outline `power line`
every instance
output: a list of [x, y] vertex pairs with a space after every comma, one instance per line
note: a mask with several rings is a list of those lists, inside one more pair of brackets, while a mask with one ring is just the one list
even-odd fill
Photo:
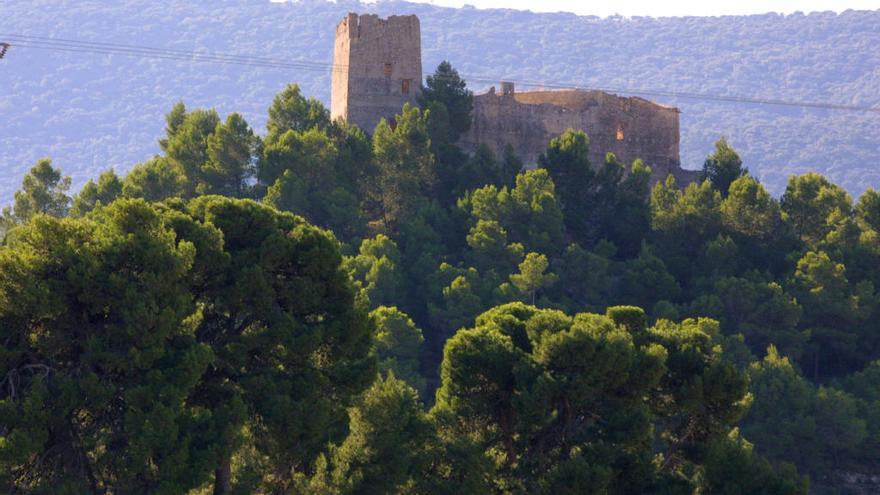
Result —
[[[232, 54], [220, 54], [168, 48], [161, 48], [138, 45], [130, 45], [113, 43], [77, 40], [62, 38], [53, 38], [36, 36], [9, 34], [0, 33], [1, 36], [39, 43], [80, 46], [85, 48], [89, 47], [108, 50], [115, 50], [134, 53], [149, 53], [170, 54], [188, 57], [202, 57], [219, 58], [231, 60], [254, 61], [272, 64], [289, 64], [289, 60], [284, 60], [264, 58], [248, 55], [244, 56]], [[326, 65], [328, 64], [305, 61], [293, 61], [297, 63], [312, 65]]]
[[[115, 54], [138, 58], [148, 58], [188, 62], [216, 63], [276, 69], [291, 69], [313, 71], [343, 71], [348, 69], [346, 65], [300, 60], [285, 60], [247, 55], [206, 52], [123, 44], [5, 33], [0, 33], [0, 37], [14, 41], [17, 47], [75, 53]], [[738, 96], [717, 95], [702, 93], [634, 88], [589, 87], [573, 82], [517, 80], [478, 75], [464, 75], [460, 76], [467, 81], [491, 84], [504, 80], [509, 80], [522, 87], [567, 90], [601, 91], [609, 93], [641, 95], [655, 97], [677, 98], [719, 102], [781, 106], [816, 109], [880, 113], [880, 107], [871, 107], [820, 102], [800, 101], [765, 98], [749, 98]]]
[[192, 62], [208, 62], [274, 68], [289, 68], [294, 69], [327, 70], [328, 64], [297, 60], [289, 61], [248, 56], [233, 55], [147, 47], [106, 43], [91, 42], [0, 33], [0, 36], [15, 42], [17, 46], [29, 48], [67, 52], [105, 54], [116, 54], [140, 58], [151, 58]]

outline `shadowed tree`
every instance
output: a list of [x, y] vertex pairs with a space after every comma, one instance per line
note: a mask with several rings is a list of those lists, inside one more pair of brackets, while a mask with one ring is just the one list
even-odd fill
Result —
[[538, 159], [539, 166], [547, 170], [555, 185], [560, 206], [563, 213], [566, 229], [570, 235], [582, 243], [595, 237], [595, 226], [589, 213], [593, 201], [590, 192], [594, 186], [596, 173], [592, 168], [588, 157], [589, 151], [589, 139], [583, 131], [575, 131], [570, 129], [558, 137], [551, 140], [547, 149]]
[[438, 66], [433, 75], [428, 75], [419, 99], [419, 103], [422, 107], [430, 109], [432, 104], [442, 104], [445, 109], [447, 117], [447, 134], [445, 142], [449, 144], [454, 144], [462, 134], [469, 130], [472, 123], [473, 93], [467, 89], [466, 83], [448, 61], [443, 61]]
[[[195, 246], [176, 237], [172, 217], [139, 200], [120, 200], [82, 219], [55, 219], [41, 214], [15, 231], [8, 245], [0, 249], [0, 416], [0, 484], [13, 492], [66, 494], [99, 493], [184, 493], [207, 480], [212, 460], [211, 435], [206, 431], [206, 415], [185, 402], [214, 358], [211, 348], [196, 341], [193, 314], [197, 310], [191, 291], [196, 281], [194, 272]], [[192, 225], [193, 232], [218, 245], [220, 236], [209, 227]]]
[[[338, 244], [332, 235], [305, 222], [302, 218], [248, 201], [209, 196], [192, 201], [186, 209], [196, 222], [209, 224], [223, 234], [223, 254], [203, 263], [203, 285], [197, 291], [203, 309], [195, 337], [214, 351], [216, 359], [209, 373], [204, 376], [194, 396], [193, 402], [214, 412], [212, 427], [219, 438], [214, 494], [231, 494], [231, 458], [246, 442], [271, 461], [262, 481], [273, 490], [287, 490], [297, 476], [308, 471], [328, 440], [338, 439], [344, 432], [346, 421], [345, 408], [375, 377], [375, 360], [371, 353], [373, 329], [365, 307], [355, 303], [355, 293], [347, 273], [342, 268]], [[241, 435], [244, 425], [251, 434], [246, 438]], [[187, 230], [181, 230], [181, 236], [187, 239]]]

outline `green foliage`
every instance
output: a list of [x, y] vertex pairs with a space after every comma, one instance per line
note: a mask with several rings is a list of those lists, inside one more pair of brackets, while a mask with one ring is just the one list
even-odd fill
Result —
[[745, 174], [734, 180], [729, 186], [727, 195], [720, 205], [720, 210], [722, 221], [729, 230], [747, 238], [766, 239], [778, 232], [782, 221], [779, 206], [758, 181]]
[[651, 218], [650, 207], [650, 185], [651, 169], [640, 160], [633, 161], [628, 173], [623, 174], [623, 167], [617, 163], [613, 155], [609, 154], [606, 158], [606, 162], [599, 176], [602, 180], [599, 186], [602, 200], [600, 203], [604, 208], [600, 224], [601, 237], [615, 244], [623, 256], [632, 256], [637, 252], [650, 229]]
[[220, 434], [219, 455], [227, 461], [243, 443], [239, 428], [248, 424], [256, 450], [271, 459], [271, 477], [263, 481], [278, 490], [291, 485], [296, 477], [319, 456], [327, 440], [338, 438], [345, 428], [345, 407], [351, 405], [354, 396], [368, 386], [375, 375], [375, 361], [370, 352], [373, 329], [365, 309], [355, 303], [355, 293], [343, 268], [336, 240], [330, 234], [306, 223], [302, 218], [248, 201], [206, 196], [189, 203], [187, 210], [195, 221], [212, 225], [223, 235], [223, 251], [214, 263], [205, 263], [200, 297], [203, 309], [196, 334], [199, 340], [210, 346], [215, 353], [214, 372], [204, 377], [195, 394], [195, 402], [216, 412], [212, 428]]
[[715, 441], [709, 448], [705, 470], [701, 477], [703, 482], [703, 489], [708, 493], [723, 495], [754, 494], [779, 495], [809, 494], [809, 483], [807, 478], [799, 476], [790, 465], [783, 465], [778, 471], [774, 470], [770, 463], [753, 452], [753, 446], [739, 436], [735, 429], [728, 438]]
[[119, 201], [82, 220], [58, 220], [42, 214], [20, 228], [0, 253], [0, 319], [3, 336], [0, 351], [0, 375], [4, 376], [0, 396], [0, 481], [6, 488], [34, 493], [182, 493], [203, 483], [212, 459], [204, 429], [207, 415], [185, 402], [214, 358], [210, 346], [198, 342], [192, 320], [195, 246], [190, 242], [177, 242], [170, 216], [140, 201]]
[[90, 180], [85, 184], [79, 194], [74, 197], [72, 206], [70, 211], [70, 215], [76, 217], [80, 217], [91, 211], [100, 205], [107, 205], [122, 195], [123, 186], [122, 182], [112, 169], [101, 173], [97, 184]]
[[693, 260], [697, 259], [704, 244], [717, 237], [722, 227], [719, 206], [722, 200], [720, 193], [713, 189], [710, 182], [694, 183], [687, 186], [683, 191], [679, 189], [674, 179], [670, 175], [665, 182], [658, 182], [652, 191], [651, 202], [652, 218], [651, 222], [658, 253], [679, 282], [689, 283], [696, 274]]
[[447, 263], [442, 263], [433, 277], [434, 285], [440, 293], [438, 300], [429, 301], [429, 311], [431, 324], [439, 333], [441, 341], [446, 339], [458, 330], [470, 324], [478, 314], [491, 305], [493, 298], [493, 290], [497, 285], [498, 279], [490, 274], [483, 277], [476, 268], [471, 267], [466, 269], [455, 267]]
[[[42, 214], [14, 231], [0, 253], [0, 315], [5, 333], [0, 358], [3, 380], [0, 407], [4, 428], [0, 442], [3, 484], [27, 491], [62, 493], [184, 493], [214, 479], [215, 493], [231, 493], [233, 483], [277, 489], [289, 487], [324, 449], [327, 439], [341, 439], [346, 429], [345, 409], [376, 373], [370, 344], [373, 328], [365, 309], [357, 305], [334, 238], [303, 220], [250, 202], [207, 195], [185, 206], [153, 207], [141, 200], [119, 200], [80, 219], [57, 220]], [[244, 454], [263, 461], [242, 464]]]
[[299, 85], [291, 84], [277, 94], [268, 110], [268, 118], [267, 125], [268, 135], [266, 140], [268, 144], [273, 144], [276, 140], [289, 131], [304, 132], [315, 128], [323, 130], [327, 128], [330, 123], [329, 112], [320, 101], [314, 98], [306, 98], [302, 96]]
[[[458, 419], [449, 428], [481, 445], [496, 462], [496, 489], [546, 493], [556, 490], [573, 493], [594, 492], [630, 493], [651, 491], [668, 472], [688, 472], [686, 467], [700, 461], [692, 450], [724, 436], [743, 413], [749, 402], [745, 377], [720, 360], [720, 348], [712, 343], [718, 323], [690, 320], [678, 326], [668, 321], [649, 331], [644, 313], [637, 308], [615, 308], [606, 316], [582, 313], [574, 317], [517, 303], [496, 307], [477, 318], [475, 327], [460, 331], [446, 343], [441, 371], [442, 382], [433, 414], [450, 414]], [[667, 425], [662, 431], [666, 446], [660, 465], [651, 463], [651, 445], [658, 439], [653, 424], [658, 421]]]
[[749, 372], [756, 400], [743, 426], [743, 431], [748, 437], [761, 440], [758, 444], [759, 450], [770, 458], [792, 462], [806, 472], [816, 474], [841, 465], [845, 458], [857, 458], [869, 444], [862, 444], [869, 439], [865, 420], [859, 417], [858, 403], [851, 395], [839, 389], [823, 387], [817, 388], [802, 377], [797, 369], [787, 358], [780, 356], [775, 347], [770, 346], [763, 361], [751, 365]]
[[394, 232], [418, 210], [425, 197], [429, 197], [436, 180], [435, 160], [431, 150], [431, 143], [427, 127], [427, 121], [430, 111], [422, 112], [417, 108], [405, 104], [401, 114], [396, 117], [393, 128], [385, 119], [379, 123], [373, 135], [373, 151], [377, 173], [375, 179], [370, 186], [369, 194], [377, 204], [379, 217], [387, 231]]
[[223, 123], [215, 110], [196, 110], [188, 113], [182, 103], [178, 103], [167, 116], [166, 137], [160, 144], [167, 157], [179, 164], [186, 180], [184, 186], [184, 196], [188, 198], [206, 194], [221, 194], [236, 197], [247, 196], [248, 180], [254, 176], [256, 158], [260, 155], [261, 142], [239, 114], [233, 113]]
[[318, 494], [359, 494], [420, 493], [417, 489], [418, 485], [425, 482], [424, 477], [428, 468], [434, 440], [433, 429], [420, 405], [416, 391], [392, 373], [386, 378], [379, 377], [365, 393], [363, 399], [350, 410], [350, 431], [345, 441], [333, 449], [328, 459], [319, 461], [316, 475], [306, 492]]
[[703, 179], [709, 181], [716, 190], [726, 197], [730, 187], [737, 179], [748, 176], [748, 169], [744, 167], [739, 154], [728, 144], [727, 139], [723, 137], [715, 143], [715, 149], [713, 153], [708, 156], [703, 166]]
[[555, 194], [555, 186], [546, 170], [539, 169], [526, 171], [517, 176], [515, 186], [511, 189], [490, 185], [476, 190], [468, 197], [463, 198], [459, 203], [460, 208], [470, 213], [472, 221], [476, 225], [479, 221], [494, 222], [507, 233], [510, 242], [521, 244], [525, 250], [543, 253], [555, 253], [559, 251], [564, 234], [562, 215]]
[[791, 176], [781, 200], [781, 208], [793, 226], [795, 231], [808, 246], [815, 246], [824, 239], [830, 229], [828, 222], [829, 216], [835, 213], [848, 214], [852, 207], [852, 201], [849, 195], [840, 187], [832, 184], [823, 177], [814, 173], [808, 173], [801, 176]]
[[654, 409], [661, 414], [671, 414], [673, 418], [662, 435], [670, 446], [661, 466], [665, 470], [671, 470], [685, 460], [700, 459], [706, 443], [716, 440], [727, 433], [732, 425], [741, 419], [752, 401], [752, 395], [748, 393], [748, 379], [730, 363], [723, 359], [723, 349], [717, 343], [720, 332], [718, 322], [710, 319], [685, 319], [680, 325], [666, 320], [659, 320], [649, 331], [649, 340], [663, 346], [667, 353], [666, 367], [667, 371], [661, 381], [661, 390], [666, 390], [668, 395], [661, 393], [653, 403]]
[[440, 182], [442, 187], [447, 191], [453, 201], [448, 202], [454, 205], [454, 200], [465, 195], [469, 192], [489, 184], [499, 187], [505, 186], [510, 187], [514, 186], [516, 175], [522, 171], [522, 163], [515, 159], [515, 155], [507, 153], [500, 159], [494, 155], [488, 147], [480, 146], [472, 156], [468, 157], [463, 156], [451, 158], [444, 160], [442, 154], [439, 172], [441, 176]]
[[841, 380], [839, 384], [841, 388], [861, 399], [871, 402], [880, 402], [880, 387], [877, 386], [880, 384], [880, 360], [875, 360], [868, 364], [864, 369]]
[[[137, 166], [124, 179], [107, 172], [77, 194], [68, 220], [67, 182], [46, 160], [29, 175], [14, 207], [6, 210], [7, 244], [0, 252], [0, 361], [0, 437], [0, 482], [25, 491], [132, 493], [259, 493], [804, 493], [806, 487], [787, 462], [812, 475], [820, 494], [833, 469], [870, 473], [880, 441], [880, 416], [876, 394], [880, 268], [877, 193], [868, 190], [854, 207], [846, 193], [820, 176], [793, 177], [782, 201], [774, 200], [722, 139], [710, 160], [714, 177], [681, 190], [671, 176], [648, 192], [651, 170], [637, 159], [628, 171], [611, 153], [597, 168], [587, 162], [589, 139], [573, 130], [550, 142], [539, 169], [524, 171], [509, 147], [500, 159], [484, 148], [469, 156], [455, 146], [470, 95], [450, 66], [441, 66], [420, 110], [408, 106], [368, 138], [360, 129], [331, 121], [325, 108], [290, 85], [272, 103], [266, 140], [255, 136], [241, 116], [175, 106], [167, 117], [164, 155]], [[734, 430], [754, 397], [755, 407], [741, 425], [755, 449]], [[411, 385], [434, 408], [426, 416]], [[772, 350], [762, 363], [750, 364], [768, 345]]]
[[558, 280], [558, 276], [553, 273], [546, 273], [550, 263], [545, 256], [540, 253], [527, 253], [524, 260], [519, 265], [519, 273], [510, 275], [510, 282], [534, 305], [538, 292], [551, 286]]
[[810, 342], [805, 362], [812, 364], [811, 372], [814, 377], [842, 374], [868, 362], [864, 352], [866, 344], [873, 344], [870, 328], [867, 324], [873, 308], [877, 306], [877, 297], [872, 283], [867, 281], [852, 285], [848, 280], [845, 265], [832, 260], [826, 252], [808, 251], [797, 263], [795, 272], [790, 283], [792, 291], [804, 308], [804, 326], [811, 331]]
[[539, 165], [548, 171], [558, 191], [558, 199], [565, 217], [566, 227], [581, 243], [592, 238], [594, 227], [591, 223], [591, 215], [585, 214], [592, 206], [589, 193], [596, 175], [588, 159], [589, 147], [589, 140], [584, 132], [568, 129], [564, 134], [551, 140], [546, 152], [539, 157]]
[[438, 66], [434, 74], [427, 77], [418, 99], [418, 104], [425, 110], [427, 129], [431, 142], [431, 148], [436, 164], [436, 185], [433, 196], [445, 206], [455, 204], [456, 199], [468, 191], [484, 185], [502, 180], [499, 164], [488, 150], [482, 150], [470, 158], [458, 148], [456, 144], [464, 133], [468, 131], [472, 123], [473, 95], [459, 75], [448, 61], [443, 61]]
[[674, 276], [670, 274], [663, 260], [655, 255], [648, 246], [644, 245], [638, 257], [627, 263], [627, 269], [621, 282], [623, 298], [626, 302], [640, 306], [649, 308], [659, 301], [675, 301], [678, 297], [681, 289]]
[[325, 188], [332, 187], [333, 177], [333, 162], [338, 152], [333, 142], [327, 134], [317, 128], [311, 128], [304, 131], [298, 131], [290, 130], [278, 136], [266, 146], [259, 170], [259, 180], [265, 184], [271, 185], [284, 175], [284, 171], [289, 171], [297, 178], [313, 188]]
[[421, 347], [424, 341], [421, 329], [417, 327], [410, 317], [395, 307], [380, 306], [370, 313], [371, 318], [375, 321], [376, 329], [375, 343], [379, 360], [379, 368], [381, 372], [390, 373], [418, 391], [424, 397], [426, 383], [419, 371], [419, 358]]
[[3, 211], [3, 223], [7, 226], [25, 222], [37, 214], [45, 214], [56, 217], [62, 217], [67, 215], [71, 200], [67, 195], [71, 181], [70, 177], [62, 177], [61, 171], [52, 167], [50, 159], [40, 159], [23, 178], [21, 190], [15, 193], [15, 200], [12, 207], [5, 207]]
[[570, 244], [560, 258], [551, 262], [551, 270], [559, 276], [557, 283], [547, 290], [548, 299], [561, 302], [567, 308], [574, 311], [600, 311], [608, 306], [617, 287], [617, 281], [613, 275], [615, 267], [609, 258], [604, 253], [588, 251], [576, 244]]
[[401, 256], [396, 243], [385, 235], [379, 234], [375, 238], [362, 240], [358, 255], [347, 259], [345, 264], [349, 272], [373, 308], [385, 305], [392, 305], [403, 297], [404, 281], [401, 263]]
[[158, 201], [175, 197], [181, 197], [185, 194], [186, 180], [182, 166], [174, 160], [164, 157], [157, 157], [149, 161], [137, 165], [128, 173], [123, 181], [122, 193], [124, 197], [135, 198], [142, 198], [148, 201]]
[[880, 360], [875, 360], [868, 364], [863, 370], [838, 381], [834, 386], [853, 396], [856, 400], [859, 418], [864, 420], [866, 425], [866, 437], [860, 446], [858, 454], [854, 457], [854, 461], [864, 466], [870, 466], [880, 449]]
[[594, 169], [588, 160], [589, 140], [584, 132], [569, 129], [559, 137], [551, 140], [546, 152], [539, 157], [539, 165], [548, 170], [557, 187], [559, 200], [564, 216], [567, 233], [583, 246], [590, 247], [603, 238], [616, 244], [624, 257], [634, 256], [638, 251], [650, 223], [648, 196], [651, 171], [640, 159], [633, 162], [629, 175], [613, 154], [608, 153], [603, 164]]
[[868, 189], [861, 196], [855, 207], [856, 213], [858, 217], [863, 224], [875, 232], [880, 232], [880, 193], [873, 189]]
[[[335, 126], [330, 129], [318, 122], [311, 122], [309, 127], [291, 122], [283, 126], [270, 120], [270, 134], [258, 166], [258, 177], [262, 185], [268, 188], [263, 201], [279, 209], [303, 215], [314, 224], [331, 229], [343, 238], [348, 240], [363, 233], [364, 221], [360, 208], [363, 194], [358, 181], [365, 181], [364, 172], [370, 161], [368, 143], [365, 136], [354, 128]], [[277, 110], [286, 115], [285, 119], [296, 121], [307, 117], [286, 114], [290, 112], [305, 112], [308, 106], [310, 114], [317, 112], [313, 101], [306, 102], [296, 93], [298, 101], [285, 91], [276, 100], [276, 105], [290, 104], [299, 109]]]
[[196, 191], [199, 195], [210, 194], [219, 194], [232, 197], [243, 197], [247, 195], [247, 190], [250, 179], [255, 175], [255, 162], [260, 153], [261, 142], [239, 114], [234, 113], [229, 115], [225, 123], [218, 123], [212, 135], [207, 137], [207, 161], [201, 168], [201, 183], [197, 186]]
[[445, 143], [454, 144], [462, 134], [469, 130], [472, 122], [473, 98], [473, 93], [467, 89], [466, 83], [448, 61], [443, 61], [438, 66], [433, 75], [428, 75], [419, 99], [419, 103], [422, 107], [430, 108], [434, 105], [443, 105], [447, 118], [446, 128], [448, 133], [442, 137]]
[[220, 118], [215, 110], [206, 110], [198, 109], [188, 113], [183, 103], [177, 103], [172, 110], [166, 117], [167, 122], [165, 139], [160, 140], [160, 145], [167, 157], [179, 163], [186, 179], [185, 188], [185, 197], [193, 197], [197, 193], [197, 189], [201, 181], [201, 168], [208, 160], [207, 139], [216, 130], [217, 126], [222, 125]]

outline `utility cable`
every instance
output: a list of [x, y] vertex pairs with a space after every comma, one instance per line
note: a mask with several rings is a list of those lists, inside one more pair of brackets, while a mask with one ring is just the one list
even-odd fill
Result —
[[[300, 60], [286, 60], [248, 55], [206, 52], [123, 44], [5, 33], [0, 33], [0, 38], [11, 41], [17, 47], [75, 53], [86, 53], [112, 55], [116, 54], [139, 58], [148, 58], [189, 62], [217, 63], [277, 69], [289, 69], [324, 72], [328, 71], [335, 72], [348, 70], [346, 65]], [[756, 98], [689, 92], [636, 88], [589, 87], [570, 82], [523, 80], [464, 74], [460, 77], [466, 81], [491, 84], [507, 80], [521, 87], [566, 90], [599, 91], [618, 94], [633, 94], [654, 97], [676, 98], [718, 102], [781, 106], [815, 109], [880, 113], [880, 107], [872, 107], [819, 102], [787, 100], [768, 98]], [[0, 46], [10, 47], [8, 43], [0, 43]], [[444, 76], [431, 76], [436, 79]]]

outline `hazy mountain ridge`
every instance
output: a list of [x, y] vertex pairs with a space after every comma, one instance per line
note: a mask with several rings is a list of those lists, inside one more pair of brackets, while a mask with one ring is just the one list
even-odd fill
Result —
[[[869, 106], [880, 106], [880, 11], [702, 18], [602, 18], [502, 10], [453, 9], [401, 2], [378, 3], [306, 1], [293, 4], [274, 4], [264, 0], [174, 1], [159, 5], [141, 0], [125, 2], [24, 0], [7, 6], [0, 33], [34, 35], [330, 63], [335, 23], [347, 12], [414, 13], [421, 17], [424, 66], [427, 73], [447, 58], [465, 75], [624, 89], [635, 88]], [[0, 167], [6, 179], [0, 186], [0, 200], [8, 202], [27, 168], [38, 158], [48, 155], [79, 184], [112, 166], [121, 172], [159, 151], [156, 142], [163, 132], [163, 115], [181, 99], [191, 108], [215, 106], [222, 114], [238, 110], [261, 133], [272, 97], [289, 82], [299, 82], [305, 93], [329, 101], [329, 70], [301, 71], [38, 50], [13, 46], [0, 68], [0, 115], [4, 123], [0, 137]], [[880, 187], [880, 171], [874, 165], [880, 148], [880, 114], [865, 112], [844, 112], [655, 98], [682, 108], [682, 160], [684, 168], [698, 168], [716, 138], [726, 134], [755, 174], [775, 193], [782, 192], [787, 174], [818, 170], [858, 195], [866, 186]], [[488, 84], [474, 83], [471, 88], [482, 91]]]

